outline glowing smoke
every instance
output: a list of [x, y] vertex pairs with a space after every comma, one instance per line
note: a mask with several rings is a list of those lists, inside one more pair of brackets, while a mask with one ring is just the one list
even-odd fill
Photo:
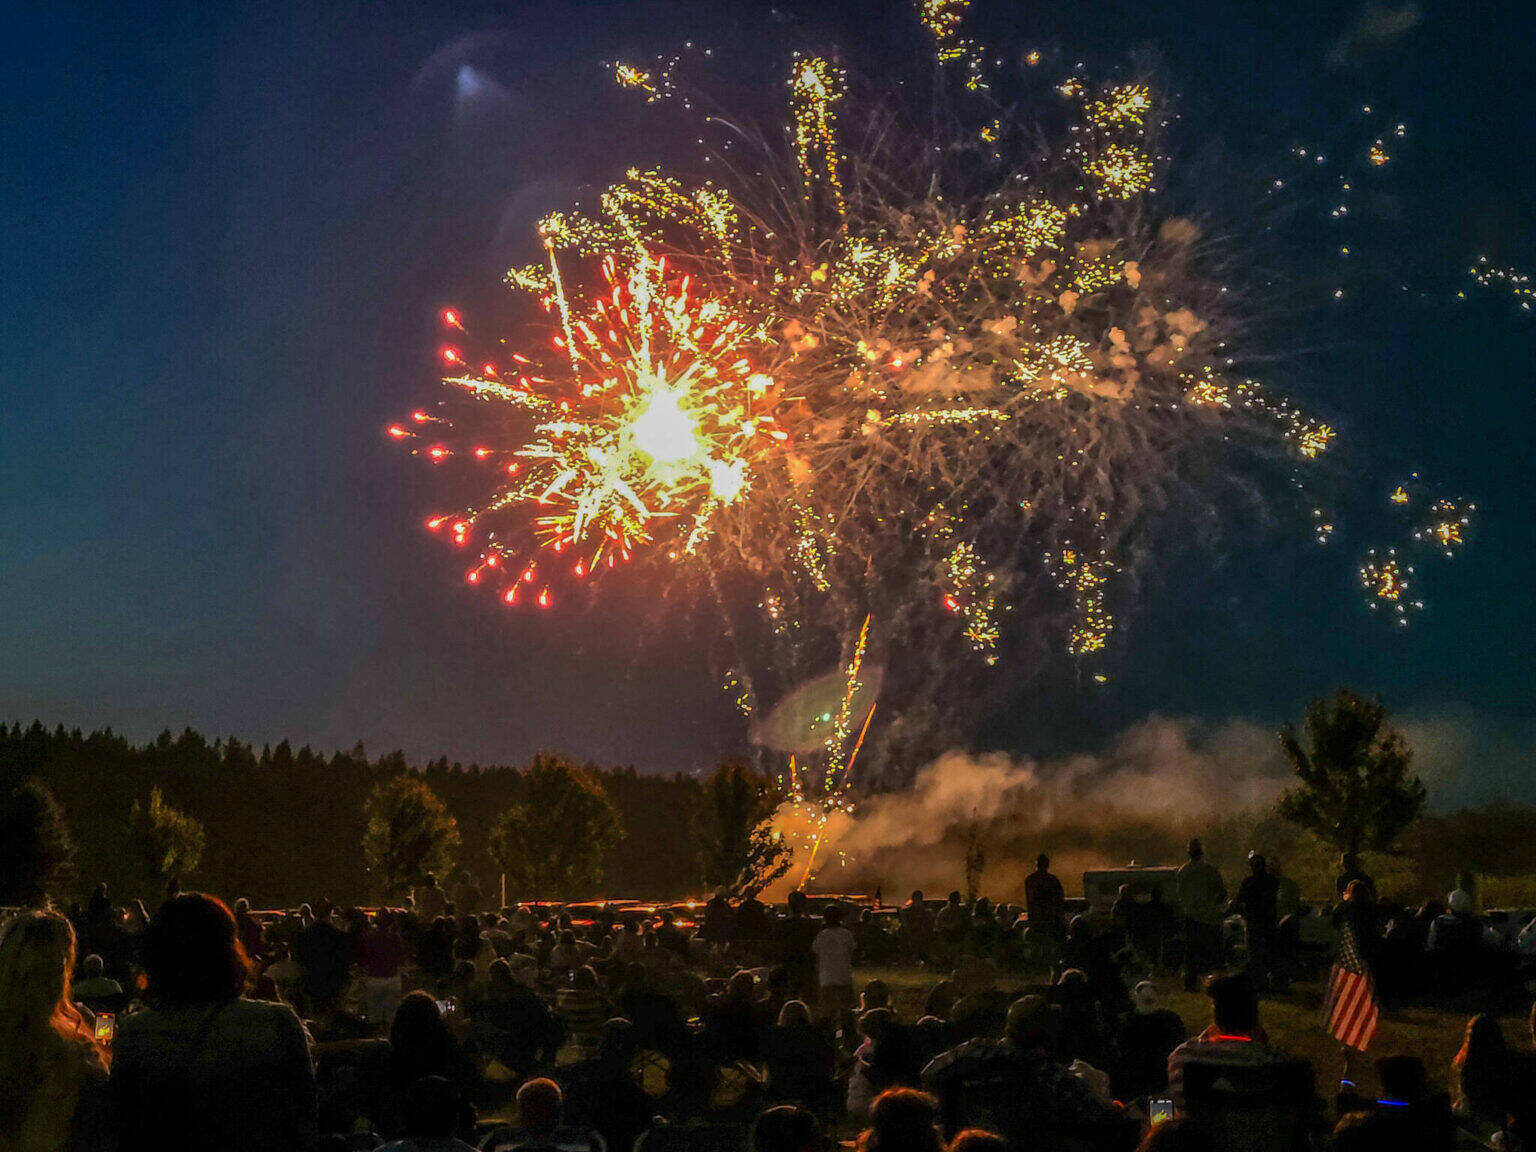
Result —
[[[1003, 753], [975, 755], [952, 750], [919, 772], [911, 790], [864, 798], [852, 817], [837, 816], [827, 829], [832, 849], [819, 871], [816, 888], [873, 891], [878, 884], [892, 901], [916, 887], [941, 894], [960, 885], [965, 838], [970, 827], [980, 826], [989, 861], [982, 888], [997, 899], [1018, 899], [1037, 852], [1046, 851], [1070, 892], [1077, 888], [1083, 868], [1130, 863], [1179, 863], [1185, 839], [1233, 816], [1271, 806], [1290, 779], [1272, 729], [1241, 721], [1214, 726], [1153, 716], [1120, 733], [1103, 753], [1042, 762], [1014, 759]], [[837, 851], [847, 854], [847, 866], [837, 866]]]

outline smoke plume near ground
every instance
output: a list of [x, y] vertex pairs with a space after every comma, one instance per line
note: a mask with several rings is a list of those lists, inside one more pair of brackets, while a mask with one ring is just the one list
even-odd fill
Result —
[[[1102, 753], [1039, 762], [996, 753], [948, 752], [920, 771], [911, 789], [862, 799], [852, 816], [839, 816], [828, 826], [813, 888], [872, 892], [878, 885], [892, 902], [916, 887], [937, 895], [963, 885], [964, 859], [972, 829], [978, 829], [987, 860], [981, 889], [997, 899], [1017, 899], [1038, 852], [1047, 851], [1069, 892], [1077, 890], [1084, 868], [1182, 862], [1184, 840], [1211, 824], [1272, 805], [1289, 781], [1273, 730], [1245, 722], [1229, 722], [1216, 726], [1152, 716], [1119, 734]], [[787, 832], [797, 832], [794, 813], [781, 809], [780, 825]], [[804, 866], [804, 851], [787, 879], [798, 880]]]

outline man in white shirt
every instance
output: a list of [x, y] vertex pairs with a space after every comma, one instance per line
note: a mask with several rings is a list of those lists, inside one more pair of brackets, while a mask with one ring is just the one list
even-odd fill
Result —
[[813, 940], [812, 951], [816, 959], [819, 991], [818, 1010], [823, 1019], [842, 1018], [851, 1012], [854, 1003], [853, 970], [855, 938], [852, 932], [843, 926], [844, 909], [834, 903], [823, 912], [824, 927]]

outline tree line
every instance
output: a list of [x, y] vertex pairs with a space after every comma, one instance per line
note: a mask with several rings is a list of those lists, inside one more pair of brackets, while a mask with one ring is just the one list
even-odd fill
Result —
[[[0, 905], [69, 898], [105, 880], [119, 899], [156, 899], [168, 880], [191, 879], [201, 887], [273, 908], [318, 899], [358, 903], [398, 896], [431, 872], [443, 883], [488, 904], [500, 898], [502, 878], [510, 899], [630, 898], [670, 900], [724, 888], [734, 893], [761, 888], [788, 871], [791, 853], [769, 821], [781, 799], [773, 782], [740, 763], [725, 762], [706, 777], [648, 775], [541, 754], [521, 768], [450, 763], [445, 756], [417, 767], [398, 750], [372, 759], [361, 744], [329, 756], [285, 742], [257, 749], [232, 737], [210, 741], [190, 728], [137, 745], [110, 730], [86, 733], [0, 723]], [[1425, 813], [1426, 789], [1412, 771], [1412, 753], [1378, 701], [1342, 690], [1312, 702], [1301, 725], [1282, 727], [1278, 737], [1297, 781], [1272, 810], [1234, 814], [1201, 832], [1236, 856], [1245, 842], [1277, 846], [1294, 865], [1309, 857], [1320, 878], [1328, 871], [1325, 850], [1380, 853], [1403, 878], [1404, 896], [1432, 894], [1465, 871], [1508, 877], [1531, 877], [1536, 807], [1509, 801], [1448, 814]], [[954, 863], [976, 890], [1001, 829], [970, 827]], [[1171, 859], [1173, 829], [1160, 829], [1146, 847]]]
[[[157, 898], [171, 875], [266, 908], [319, 899], [360, 903], [394, 893], [431, 867], [445, 885], [473, 885], [488, 899], [498, 895], [501, 872], [508, 872], [508, 893], [680, 899], [735, 878], [750, 858], [773, 857], [762, 822], [778, 801], [771, 782], [740, 765], [724, 765], [705, 781], [684, 774], [652, 775], [540, 755], [522, 769], [436, 760], [415, 766], [399, 750], [372, 758], [361, 745], [328, 755], [284, 742], [257, 748], [232, 737], [211, 741], [191, 728], [138, 745], [109, 729], [88, 733], [35, 723], [0, 725], [0, 904], [31, 903], [41, 886], [57, 899], [78, 895], [104, 880], [117, 898]], [[402, 817], [400, 797], [425, 795], [436, 809], [424, 828], [428, 846], [412, 845]], [[752, 801], [730, 793], [715, 804], [716, 782], [733, 781]]]

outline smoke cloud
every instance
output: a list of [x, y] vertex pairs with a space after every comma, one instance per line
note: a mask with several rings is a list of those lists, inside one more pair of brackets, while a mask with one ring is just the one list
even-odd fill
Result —
[[[1103, 753], [1039, 762], [998, 753], [976, 755], [951, 750], [919, 772], [910, 790], [864, 798], [851, 816], [835, 816], [827, 828], [814, 886], [823, 890], [872, 891], [878, 886], [892, 900], [913, 888], [942, 893], [959, 885], [967, 843], [975, 829], [987, 856], [983, 889], [996, 898], [1017, 899], [1037, 853], [1046, 851], [1070, 892], [1084, 868], [1181, 862], [1183, 841], [1214, 823], [1273, 804], [1289, 779], [1273, 730], [1242, 721], [1217, 725], [1153, 716], [1120, 733]], [[781, 828], [796, 833], [793, 814], [781, 811]], [[798, 879], [804, 864], [800, 860], [787, 879]]]

